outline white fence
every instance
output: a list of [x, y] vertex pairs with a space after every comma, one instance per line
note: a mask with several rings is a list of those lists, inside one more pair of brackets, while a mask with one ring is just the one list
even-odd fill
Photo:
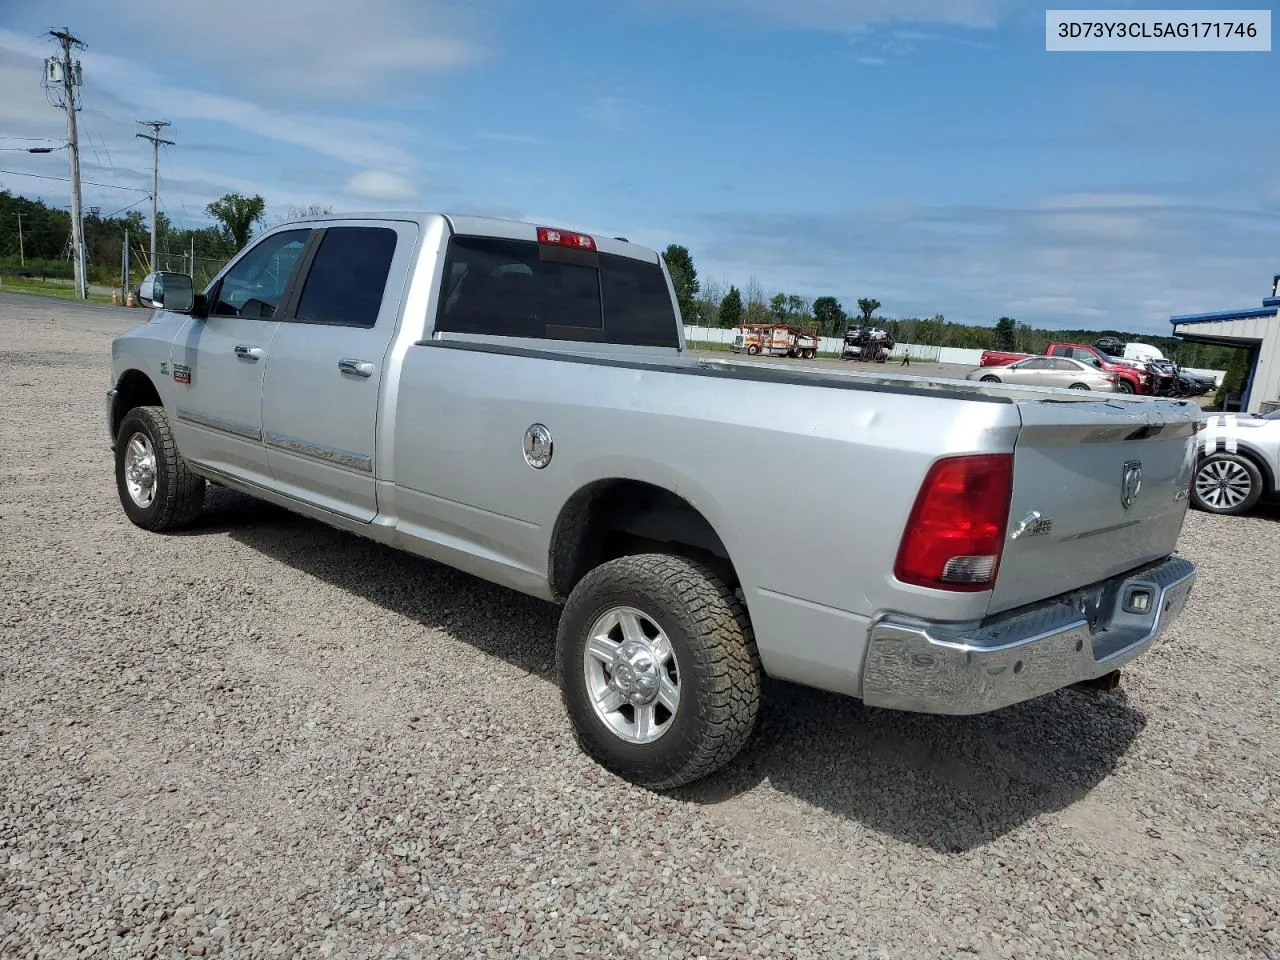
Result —
[[[978, 365], [982, 351], [903, 343], [897, 343], [889, 358], [900, 360], [907, 354], [914, 360], [973, 365]], [[686, 342], [698, 343], [732, 344], [735, 334], [734, 328], [714, 328], [702, 326], [686, 325], [685, 330]], [[824, 353], [839, 354], [843, 344], [842, 338], [820, 337], [819, 351]]]
[[[890, 360], [900, 360], [908, 353], [913, 360], [929, 361], [973, 367], [979, 366], [983, 349], [955, 348], [903, 343], [898, 343], [890, 355]], [[735, 334], [734, 328], [716, 328], [686, 324], [685, 331], [686, 342], [698, 343], [732, 344]], [[821, 353], [838, 354], [843, 346], [842, 338], [821, 337], [819, 348]], [[1184, 368], [1190, 373], [1212, 377], [1216, 385], [1220, 386], [1226, 371]]]

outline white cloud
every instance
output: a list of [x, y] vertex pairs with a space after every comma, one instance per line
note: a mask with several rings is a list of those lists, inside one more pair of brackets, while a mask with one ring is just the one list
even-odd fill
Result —
[[397, 173], [381, 170], [367, 170], [352, 176], [347, 182], [344, 188], [346, 194], [353, 197], [391, 202], [405, 202], [415, 198], [418, 192], [407, 179]]
[[712, 0], [712, 5], [726, 12], [746, 12], [769, 24], [792, 28], [839, 32], [854, 31], [878, 24], [899, 23], [930, 23], [979, 28], [994, 27], [1009, 0]]
[[[111, 16], [132, 36], [140, 53], [156, 53], [188, 71], [208, 71], [208, 78], [275, 102], [308, 100], [327, 102], [359, 98], [380, 88], [392, 92], [409, 80], [465, 66], [483, 56], [483, 46], [470, 38], [477, 15], [470, 5], [449, 0], [363, 0], [359, 3], [317, 3], [312, 0], [220, 0], [216, 3], [173, 3], [168, 0], [132, 0], [111, 7]], [[63, 0], [65, 19], [74, 22], [78, 10], [83, 20], [100, 20], [105, 8], [99, 0]]]
[[830, 293], [846, 300], [871, 294], [884, 302], [887, 316], [930, 315], [938, 311], [955, 321], [988, 324], [1003, 313], [1048, 329], [1075, 326], [1167, 333], [1169, 315], [1257, 303], [1274, 271], [1273, 251], [1280, 245], [1280, 209], [1237, 210], [1182, 198], [1118, 190], [1029, 198], [1020, 206], [857, 209], [842, 213], [728, 213], [706, 217], [700, 241], [689, 243], [701, 272], [741, 279], [754, 274], [771, 290], [793, 290], [813, 296]]
[[[422, 174], [413, 149], [420, 141], [415, 131], [399, 123], [354, 118], [298, 109], [279, 110], [247, 98], [212, 94], [178, 85], [141, 64], [90, 49], [81, 54], [86, 76], [81, 114], [82, 174], [85, 179], [150, 190], [151, 147], [135, 137], [137, 118], [154, 115], [173, 121], [166, 134], [178, 144], [161, 153], [161, 204], [177, 222], [202, 221], [204, 204], [226, 190], [263, 194], [271, 205], [334, 201], [352, 168], [383, 171], [382, 179], [361, 196], [398, 200], [413, 195], [408, 183]], [[0, 30], [0, 129], [10, 136], [65, 136], [65, 115], [47, 102], [39, 83], [41, 58], [49, 52], [45, 44], [9, 31]], [[294, 178], [282, 175], [273, 162], [254, 177], [254, 165], [227, 163], [227, 169], [200, 170], [202, 162], [213, 167], [255, 151], [236, 148], [246, 142], [268, 157], [272, 152], [294, 158], [294, 167], [321, 166], [313, 173], [311, 194], [302, 194]], [[12, 151], [0, 153], [1, 168], [39, 174], [67, 176], [66, 155], [37, 157]], [[58, 182], [9, 177], [5, 183], [28, 194], [45, 196], [57, 202], [66, 189]], [[130, 193], [85, 185], [86, 202], [114, 210], [131, 200]], [[214, 141], [228, 129], [237, 130], [214, 162], [199, 140]], [[184, 134], [199, 129], [193, 140]]]

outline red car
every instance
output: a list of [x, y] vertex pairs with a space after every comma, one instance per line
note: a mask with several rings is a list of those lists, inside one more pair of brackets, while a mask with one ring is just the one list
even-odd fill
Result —
[[[1044, 355], [1065, 357], [1081, 361], [1105, 372], [1117, 375], [1120, 379], [1116, 386], [1116, 392], [1144, 394], [1151, 393], [1152, 379], [1146, 370], [1124, 363], [1114, 363], [1092, 346], [1076, 344], [1052, 343], [1045, 351]], [[1004, 366], [1034, 355], [996, 351], [984, 351], [980, 360], [980, 366]]]

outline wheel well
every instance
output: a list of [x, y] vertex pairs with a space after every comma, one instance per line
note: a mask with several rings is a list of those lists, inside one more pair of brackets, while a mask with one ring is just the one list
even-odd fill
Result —
[[616, 479], [595, 482], [580, 490], [563, 506], [554, 528], [549, 559], [550, 584], [557, 598], [566, 598], [578, 581], [597, 565], [619, 557], [644, 552], [660, 552], [685, 556], [705, 564], [731, 587], [738, 586], [738, 578], [722, 541], [706, 518], [684, 499], [662, 487], [638, 481]]
[[162, 406], [162, 401], [155, 386], [147, 375], [135, 369], [130, 369], [123, 374], [116, 386], [117, 393], [113, 402], [111, 432], [114, 438], [125, 415], [132, 409], [138, 406], [151, 405]]

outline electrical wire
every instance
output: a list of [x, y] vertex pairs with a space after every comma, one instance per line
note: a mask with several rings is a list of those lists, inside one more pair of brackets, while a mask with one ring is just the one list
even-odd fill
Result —
[[[0, 169], [0, 174], [6, 174], [15, 176], [30, 177], [40, 179], [70, 182], [71, 178]], [[113, 184], [108, 184], [94, 181], [82, 180], [82, 184], [142, 193], [149, 196], [151, 192], [138, 188], [134, 188]]]

